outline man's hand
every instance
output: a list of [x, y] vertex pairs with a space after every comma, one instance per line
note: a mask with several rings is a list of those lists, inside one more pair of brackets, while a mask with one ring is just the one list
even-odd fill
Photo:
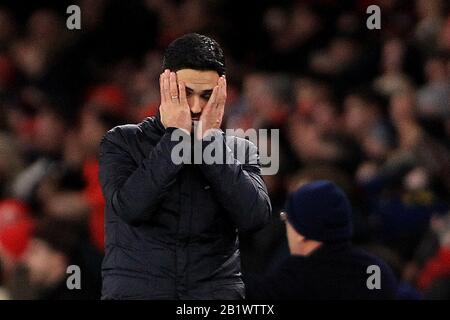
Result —
[[186, 91], [184, 82], [181, 81], [177, 81], [176, 73], [165, 70], [160, 76], [160, 86], [161, 102], [160, 109], [161, 121], [165, 128], [172, 127], [183, 129], [189, 134], [190, 134], [192, 126], [192, 122], [190, 110], [186, 96]]
[[215, 86], [207, 104], [202, 111], [199, 121], [200, 122], [196, 133], [196, 137], [200, 140], [207, 135], [210, 129], [216, 129], [220, 128], [224, 112], [224, 108], [226, 100], [226, 81], [224, 76], [219, 78], [218, 84], [219, 85]]

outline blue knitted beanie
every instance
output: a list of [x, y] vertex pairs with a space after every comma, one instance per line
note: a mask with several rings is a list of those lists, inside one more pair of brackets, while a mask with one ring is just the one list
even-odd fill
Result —
[[321, 180], [304, 185], [300, 188], [289, 197], [286, 208], [288, 220], [297, 232], [309, 239], [315, 240], [328, 243], [335, 243], [350, 240], [352, 236], [352, 231], [351, 206], [349, 201], [343, 190], [330, 181]]

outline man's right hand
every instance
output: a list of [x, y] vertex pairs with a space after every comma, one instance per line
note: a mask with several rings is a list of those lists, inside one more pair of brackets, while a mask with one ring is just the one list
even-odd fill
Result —
[[192, 126], [191, 112], [187, 101], [185, 85], [183, 81], [177, 81], [177, 77], [175, 72], [171, 72], [167, 68], [160, 76], [160, 86], [161, 102], [160, 109], [161, 121], [165, 128], [173, 127], [185, 130], [189, 134], [190, 134]]

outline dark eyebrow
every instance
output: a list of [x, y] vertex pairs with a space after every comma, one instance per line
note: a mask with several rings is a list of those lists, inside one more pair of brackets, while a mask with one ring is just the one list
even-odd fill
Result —
[[[211, 94], [213, 91], [213, 89], [207, 89], [209, 90], [205, 90], [201, 91], [200, 95], [209, 94]], [[189, 93], [193, 93], [194, 91], [194, 90], [186, 86], [185, 89], [186, 87], [186, 92]]]

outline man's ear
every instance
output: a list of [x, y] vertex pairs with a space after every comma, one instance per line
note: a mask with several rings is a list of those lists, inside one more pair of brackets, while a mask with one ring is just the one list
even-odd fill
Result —
[[306, 239], [304, 236], [297, 232], [296, 233], [296, 241], [299, 243], [303, 243]]

